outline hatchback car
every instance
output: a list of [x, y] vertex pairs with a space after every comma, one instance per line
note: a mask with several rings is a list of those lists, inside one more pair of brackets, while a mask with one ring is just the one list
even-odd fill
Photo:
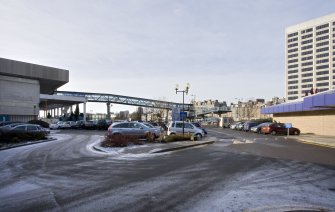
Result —
[[[185, 122], [184, 123], [184, 133], [188, 133], [192, 134], [198, 138], [199, 139], [200, 139], [204, 136], [204, 132], [202, 129], [198, 128], [191, 123]], [[168, 127], [167, 134], [168, 135], [182, 134], [183, 132], [183, 122], [181, 121], [175, 121], [170, 123], [169, 123]]]
[[151, 126], [148, 126], [142, 123], [138, 122], [115, 122], [109, 126], [108, 131], [109, 135], [122, 135], [134, 137], [142, 139], [154, 140], [159, 137], [161, 133], [159, 129], [155, 127]]
[[261, 133], [264, 134], [270, 134], [274, 135], [279, 134], [287, 134], [289, 130], [289, 133], [291, 135], [298, 135], [300, 134], [300, 130], [297, 128], [292, 127], [290, 128], [286, 128], [285, 124], [281, 123], [270, 123], [272, 124], [268, 124], [261, 127]]

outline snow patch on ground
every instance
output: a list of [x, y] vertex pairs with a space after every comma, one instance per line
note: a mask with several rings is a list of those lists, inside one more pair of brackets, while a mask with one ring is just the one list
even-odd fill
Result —
[[4, 187], [0, 190], [0, 198], [2, 198], [13, 195], [18, 193], [25, 192], [26, 192], [37, 189], [39, 187], [33, 184], [21, 181], [20, 181], [12, 184], [10, 184]]
[[114, 159], [119, 159], [123, 160], [125, 159], [130, 160], [134, 159], [138, 160], [140, 158], [146, 158], [153, 157], [157, 155], [166, 154], [166, 153], [153, 154], [151, 153], [160, 150], [159, 148], [151, 149], [150, 145], [130, 145], [126, 147], [101, 147], [100, 145], [101, 141], [97, 141], [93, 143], [92, 143], [87, 146], [87, 149], [93, 151], [97, 153], [106, 155], [113, 156]]
[[279, 211], [300, 210], [335, 211], [335, 193], [328, 189], [334, 186], [335, 178], [335, 171], [326, 169], [320, 166], [308, 165], [303, 165], [291, 163], [290, 167], [284, 167], [277, 169], [267, 166], [265, 166], [255, 171], [236, 176], [229, 182], [220, 182], [216, 184], [212, 191], [195, 197], [193, 201], [185, 203], [180, 209], [183, 211], [245, 211]]

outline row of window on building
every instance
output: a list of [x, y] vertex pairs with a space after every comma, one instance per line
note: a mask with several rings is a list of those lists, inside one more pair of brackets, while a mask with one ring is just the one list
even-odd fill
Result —
[[[318, 30], [323, 30], [320, 32], [326, 31], [321, 29], [329, 28], [330, 27], [330, 23], [325, 23], [327, 24], [323, 24], [315, 27], [315, 31], [317, 31], [317, 33], [321, 31]], [[303, 34], [310, 33], [308, 32], [313, 32], [313, 28], [311, 28], [303, 30], [299, 33]], [[298, 36], [298, 32], [293, 32], [295, 33], [291, 33], [286, 36], [289, 38], [293, 37]], [[335, 26], [335, 22], [332, 22], [332, 25]], [[333, 31], [335, 31], [335, 28], [333, 28]], [[328, 31], [329, 33], [329, 30]]]

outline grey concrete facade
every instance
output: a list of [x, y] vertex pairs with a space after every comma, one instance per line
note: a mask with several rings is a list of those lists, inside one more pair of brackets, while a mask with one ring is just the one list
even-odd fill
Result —
[[34, 64], [17, 61], [8, 59], [0, 58], [0, 75], [4, 75], [8, 76], [19, 77], [29, 79], [34, 79], [39, 81], [40, 85], [40, 94], [50, 94], [56, 89], [70, 81], [69, 80], [69, 71], [67, 70], [38, 65]]
[[5, 120], [8, 121], [28, 121], [37, 118], [40, 108], [40, 93], [49, 94], [55, 90], [69, 81], [69, 74], [68, 70], [59, 69], [17, 61], [0, 58], [0, 122]]
[[40, 86], [38, 80], [34, 80], [15, 77], [0, 76], [0, 114], [9, 115], [11, 116], [10, 121], [28, 121], [35, 118], [39, 111], [39, 94]]

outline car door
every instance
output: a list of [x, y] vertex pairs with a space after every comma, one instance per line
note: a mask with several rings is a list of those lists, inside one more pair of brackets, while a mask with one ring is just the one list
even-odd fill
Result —
[[144, 137], [145, 131], [146, 130], [144, 126], [142, 124], [138, 123], [130, 123], [130, 125], [132, 129], [132, 135], [139, 137]]
[[130, 125], [130, 123], [122, 123], [118, 125], [117, 126], [117, 130], [118, 130], [120, 134], [125, 135], [132, 135], [132, 129]]
[[191, 134], [195, 133], [195, 128], [192, 124], [188, 123], [184, 123], [185, 125], [185, 131], [184, 129], [185, 133], [191, 133]]
[[13, 128], [12, 131], [21, 133], [26, 132], [26, 126], [24, 125], [20, 125], [18, 126]]
[[182, 134], [183, 123], [179, 122], [176, 122], [175, 125], [174, 129], [175, 129], [176, 134]]
[[134, 136], [138, 136], [140, 132], [140, 126], [136, 123], [133, 122], [129, 123], [129, 135]]
[[279, 123], [277, 124], [276, 125], [276, 132], [279, 134], [283, 134], [287, 133], [286, 130], [288, 129], [286, 129], [284, 124]]
[[37, 133], [38, 131], [37, 127], [32, 125], [28, 125], [26, 129], [27, 129], [27, 132], [33, 133]]

